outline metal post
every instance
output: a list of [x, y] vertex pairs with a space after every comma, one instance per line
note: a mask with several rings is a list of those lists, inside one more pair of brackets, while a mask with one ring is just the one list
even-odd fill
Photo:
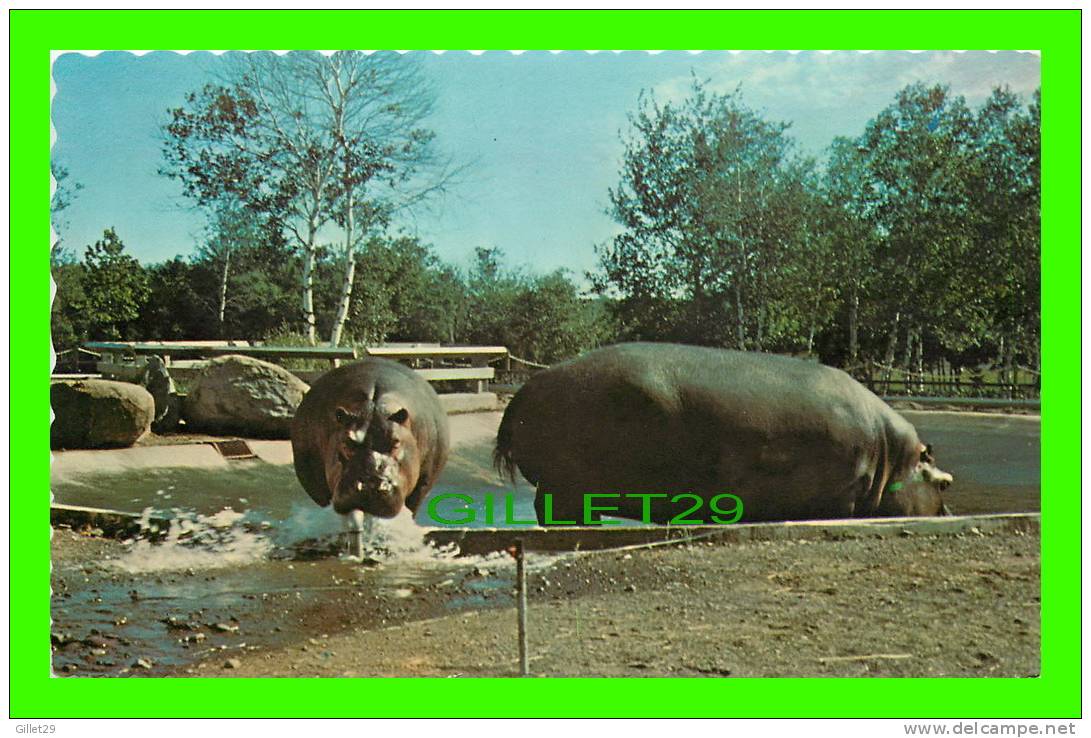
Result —
[[358, 558], [362, 558], [364, 549], [365, 525], [365, 513], [361, 510], [354, 510], [343, 517], [344, 526], [349, 536], [348, 546], [349, 550], [349, 555]]
[[529, 668], [527, 634], [527, 590], [524, 541], [519, 539], [515, 542], [516, 554], [517, 578], [517, 595], [518, 625], [520, 676], [525, 677], [529, 675]]

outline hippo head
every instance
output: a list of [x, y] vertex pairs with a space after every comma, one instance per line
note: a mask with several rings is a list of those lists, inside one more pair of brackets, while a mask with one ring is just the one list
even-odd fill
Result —
[[939, 492], [945, 491], [953, 481], [953, 476], [935, 466], [935, 461], [932, 444], [921, 444], [919, 450], [919, 460], [914, 475], [914, 479], [918, 478], [923, 482], [932, 486]]
[[944, 501], [941, 493], [948, 489], [953, 480], [952, 475], [939, 469], [935, 465], [932, 447], [920, 444], [918, 461], [905, 481], [891, 483], [884, 492], [877, 510], [876, 514], [882, 517], [901, 517], [905, 516], [918, 517], [950, 515], [950, 511]]
[[393, 396], [387, 395], [374, 404], [367, 400], [355, 403], [342, 403], [329, 408], [330, 415], [325, 425], [326, 430], [324, 470], [327, 487], [331, 491], [334, 509], [343, 515], [357, 509], [379, 517], [389, 518], [398, 515], [418, 481], [419, 465], [417, 443], [412, 430], [412, 419], [407, 409]]
[[880, 509], [881, 514], [897, 516], [939, 516], [950, 515], [950, 511], [944, 501], [941, 493], [948, 489], [953, 481], [953, 476], [936, 467], [931, 445], [920, 444], [919, 457], [915, 467], [906, 481], [895, 489], [893, 484], [888, 490], [890, 494], [885, 494]]

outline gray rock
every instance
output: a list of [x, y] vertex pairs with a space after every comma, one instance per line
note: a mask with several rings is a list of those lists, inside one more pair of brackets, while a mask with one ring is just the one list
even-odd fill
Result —
[[253, 358], [237, 355], [229, 355], [213, 359], [197, 378], [185, 400], [183, 413], [187, 424], [191, 429], [214, 433], [262, 437], [288, 438], [292, 416], [309, 387], [285, 368]]
[[120, 447], [131, 446], [150, 429], [155, 410], [153, 397], [142, 387], [130, 383], [96, 379], [55, 382], [50, 387], [50, 402], [56, 417], [51, 427], [51, 447], [57, 449]]

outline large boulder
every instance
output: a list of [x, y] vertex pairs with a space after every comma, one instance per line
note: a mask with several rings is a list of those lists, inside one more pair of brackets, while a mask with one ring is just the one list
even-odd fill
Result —
[[213, 433], [261, 437], [288, 438], [292, 417], [309, 388], [307, 384], [282, 367], [253, 358], [237, 355], [229, 355], [213, 359], [197, 378], [185, 400], [183, 414], [188, 427], [193, 429]]
[[121, 447], [131, 446], [149, 430], [155, 411], [154, 401], [150, 393], [142, 387], [131, 383], [96, 379], [56, 382], [51, 385], [51, 403], [55, 417], [51, 430], [51, 447], [57, 449]]

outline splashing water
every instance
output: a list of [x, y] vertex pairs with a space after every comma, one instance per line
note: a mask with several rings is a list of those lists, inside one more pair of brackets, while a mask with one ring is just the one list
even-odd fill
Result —
[[228, 506], [215, 514], [203, 515], [192, 510], [144, 508], [139, 522], [141, 531], [121, 557], [111, 561], [111, 565], [128, 573], [236, 567], [272, 558], [341, 554], [343, 560], [371, 563], [396, 561], [417, 564], [449, 560], [458, 555], [457, 547], [435, 548], [423, 538], [429, 529], [418, 525], [407, 509], [391, 520], [364, 515], [364, 545], [362, 558], [346, 555], [346, 533], [343, 517], [327, 509], [301, 502], [294, 503], [287, 518], [275, 521], [255, 510], [240, 512]]
[[[175, 508], [165, 513], [146, 507], [140, 520], [142, 533], [130, 543], [127, 551], [121, 556], [109, 562], [112, 566], [130, 573], [194, 569], [209, 569], [249, 564], [266, 558], [274, 548], [274, 544], [262, 530], [270, 525], [251, 512], [237, 512], [228, 507], [210, 516]], [[161, 523], [153, 522], [153, 517], [160, 520], [167, 518], [167, 531], [161, 530]]]

